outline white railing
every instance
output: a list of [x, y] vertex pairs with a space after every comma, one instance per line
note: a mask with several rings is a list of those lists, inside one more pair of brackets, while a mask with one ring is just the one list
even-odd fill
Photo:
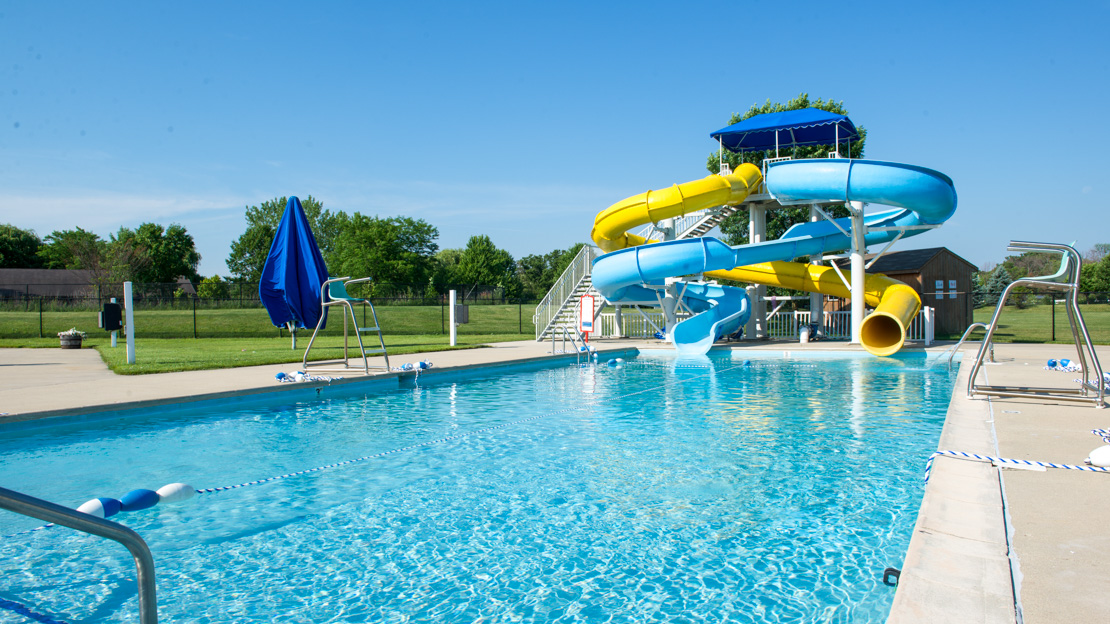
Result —
[[621, 332], [617, 332], [616, 312], [605, 312], [601, 314], [599, 321], [599, 337], [616, 337], [620, 336], [641, 338], [646, 337], [653, 337], [655, 333], [665, 327], [665, 320], [662, 311], [638, 313], [635, 309], [622, 309]]
[[570, 298], [584, 278], [590, 274], [591, 267], [593, 260], [600, 256], [602, 252], [596, 247], [585, 245], [579, 252], [537, 307], [533, 318], [536, 334], [536, 340], [540, 340], [546, 331]]
[[[634, 310], [622, 310], [622, 336], [637, 338], [653, 337], [658, 328], [664, 328], [664, 317], [661, 311], [644, 312], [642, 315]], [[799, 335], [799, 330], [810, 323], [810, 311], [805, 311], [779, 312], [768, 319], [768, 335], [773, 338], [797, 339]], [[851, 339], [851, 311], [823, 312], [822, 334], [828, 339]], [[912, 320], [907, 332], [907, 340], [922, 341], [928, 346], [933, 342], [933, 328], [934, 310], [930, 307], [923, 307], [921, 312]], [[601, 313], [599, 325], [599, 337], [618, 337], [615, 312]], [[656, 325], [653, 327], [644, 317]]]

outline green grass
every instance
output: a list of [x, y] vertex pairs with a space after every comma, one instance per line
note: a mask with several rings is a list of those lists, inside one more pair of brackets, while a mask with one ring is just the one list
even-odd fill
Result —
[[[164, 339], [154, 338], [136, 339], [136, 364], [126, 364], [126, 345], [123, 339], [118, 340], [117, 347], [111, 348], [109, 337], [99, 336], [87, 338], [83, 347], [96, 349], [112, 371], [118, 374], [141, 374], [229, 368], [273, 364], [291, 363], [291, 370], [299, 369], [310, 334], [298, 336], [297, 350], [291, 349], [291, 338], [250, 338]], [[393, 367], [417, 359], [403, 356], [427, 352], [477, 348], [486, 343], [534, 339], [531, 335], [509, 334], [475, 335], [458, 335], [457, 347], [449, 347], [449, 337], [440, 335], [424, 335], [384, 336]], [[342, 335], [318, 338], [312, 349], [310, 361], [342, 359]], [[47, 347], [58, 348], [57, 338], [32, 338], [28, 339], [0, 339], [0, 347]], [[358, 357], [358, 347], [352, 336], [353, 354]], [[366, 348], [378, 347], [375, 336]]]
[[[140, 374], [288, 363], [299, 363], [312, 333], [311, 329], [298, 331], [298, 350], [292, 350], [289, 332], [273, 327], [264, 309], [199, 309], [195, 312], [191, 308], [142, 310], [135, 311], [136, 365], [126, 365], [125, 339], [120, 337], [116, 348], [111, 348], [109, 333], [97, 328], [97, 311], [54, 310], [12, 311], [0, 311], [0, 347], [58, 348], [57, 333], [74, 327], [87, 333], [84, 348], [95, 348], [113, 371], [120, 374]], [[450, 349], [444, 309], [440, 306], [376, 306], [376, 312], [393, 365], [405, 363], [404, 355]], [[469, 308], [470, 323], [458, 327], [458, 348], [474, 348], [484, 343], [535, 339], [531, 319], [535, 306], [499, 305], [473, 305]], [[334, 309], [327, 327], [314, 344], [311, 361], [342, 358], [343, 320]], [[377, 347], [377, 334], [363, 333], [368, 349]], [[373, 319], [368, 314], [364, 321], [359, 310], [359, 326], [371, 326]], [[351, 341], [357, 351], [352, 328]]]
[[[190, 309], [138, 309], [135, 313], [135, 335], [140, 338], [164, 338], [277, 337], [288, 334], [275, 328], [263, 308], [207, 308], [194, 311]], [[105, 333], [97, 329], [97, 311], [47, 310], [41, 314], [36, 310], [24, 311], [0, 311], [0, 338], [32, 338], [41, 337], [54, 337], [59, 332], [74, 327], [91, 335]], [[471, 305], [470, 322], [458, 328], [459, 335], [518, 334], [535, 335], [531, 320], [535, 305]], [[448, 321], [445, 308], [438, 306], [376, 306], [378, 320], [382, 329], [392, 335], [423, 335], [446, 334]], [[342, 335], [343, 322], [334, 310], [329, 316], [328, 333]], [[372, 326], [372, 318], [359, 311], [359, 326]]]
[[[1055, 309], [1055, 340], [1053, 340], [1052, 305], [1036, 305], [1023, 310], [1009, 305], [1002, 311], [999, 321], [999, 326], [994, 335], [995, 342], [1006, 343], [1039, 343], [1070, 344], [1073, 340], [1069, 326], [1067, 314], [1063, 304], [1056, 304]], [[1110, 304], [1081, 304], [1080, 309], [1092, 341], [1096, 344], [1110, 344]], [[995, 311], [994, 306], [975, 309], [973, 319], [977, 322], [989, 323]], [[974, 336], [983, 336], [982, 332], [978, 331]]]

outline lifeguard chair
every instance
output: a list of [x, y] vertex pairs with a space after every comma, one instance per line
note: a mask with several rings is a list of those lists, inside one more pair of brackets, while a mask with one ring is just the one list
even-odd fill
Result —
[[[389, 371], [388, 355], [374, 306], [369, 298], [359, 298], [351, 296], [346, 289], [348, 285], [372, 281], [370, 277], [355, 279], [348, 277], [340, 277], [327, 279], [322, 285], [320, 294], [321, 308], [320, 318], [306, 349], [302, 363], [306, 372], [349, 372], [361, 367], [350, 365], [349, 328], [353, 324], [362, 360], [361, 368], [365, 374], [370, 374], [369, 356], [381, 354], [384, 360], [384, 370]], [[343, 313], [344, 333], [343, 358], [309, 364], [308, 357], [316, 338], [326, 321], [327, 307], [340, 306], [346, 309]], [[354, 306], [368, 306], [373, 322], [373, 326], [360, 328]], [[380, 348], [367, 350], [361, 338], [362, 333], [376, 332], [379, 342]]]

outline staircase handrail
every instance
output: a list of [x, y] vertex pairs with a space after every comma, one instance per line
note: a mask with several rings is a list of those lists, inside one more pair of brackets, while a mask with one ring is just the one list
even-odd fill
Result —
[[541, 340], [545, 332], [584, 278], [590, 274], [593, 260], [601, 255], [600, 249], [590, 245], [584, 245], [538, 305], [533, 316], [536, 334], [536, 341]]

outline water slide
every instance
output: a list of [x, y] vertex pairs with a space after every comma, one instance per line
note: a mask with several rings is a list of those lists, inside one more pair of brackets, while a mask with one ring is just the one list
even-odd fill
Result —
[[[709, 279], [728, 279], [845, 297], [850, 292], [832, 268], [787, 262], [795, 257], [844, 251], [852, 244], [843, 231], [851, 231], [849, 218], [796, 224], [778, 240], [732, 247], [711, 236], [647, 244], [645, 239], [626, 233], [632, 228], [716, 206], [740, 204], [758, 186], [762, 176], [756, 166], [744, 163], [732, 175], [716, 175], [657, 191], [649, 191], [614, 204], [597, 215], [591, 237], [606, 254], [595, 260], [592, 272], [593, 285], [610, 303], [657, 303], [656, 292], [668, 277], [702, 275]], [[766, 190], [781, 203], [797, 203], [854, 201], [892, 206], [897, 209], [869, 214], [863, 219], [869, 228], [885, 228], [865, 234], [866, 245], [886, 244], [902, 231], [907, 237], [924, 231], [906, 228], [944, 223], [956, 209], [956, 194], [951, 179], [937, 171], [906, 164], [864, 160], [818, 159], [784, 161], [769, 165]], [[672, 327], [672, 340], [682, 354], [705, 354], [715, 341], [737, 330], [750, 316], [750, 302], [742, 289], [708, 284], [687, 284], [679, 296], [695, 314]], [[881, 275], [868, 275], [865, 280], [865, 303], [876, 308], [861, 327], [861, 343], [869, 352], [881, 356], [896, 353], [904, 343], [906, 328], [921, 306], [920, 299], [910, 287]]]

